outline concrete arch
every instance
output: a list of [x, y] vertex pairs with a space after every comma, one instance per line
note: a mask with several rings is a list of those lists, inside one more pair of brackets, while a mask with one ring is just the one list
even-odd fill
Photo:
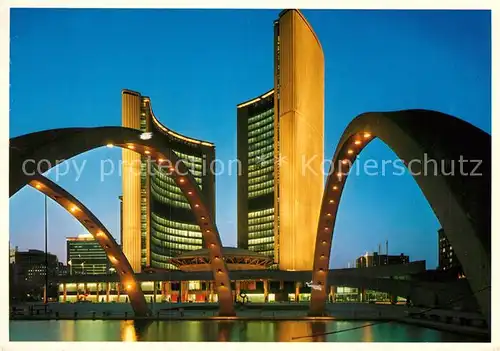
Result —
[[119, 277], [121, 282], [125, 288], [130, 299], [130, 303], [136, 315], [141, 316], [146, 316], [150, 314], [149, 309], [139, 282], [135, 279], [135, 275], [129, 262], [112, 236], [102, 223], [93, 215], [91, 211], [73, 196], [61, 187], [46, 177], [40, 176], [35, 176], [29, 183], [29, 185], [48, 196], [64, 208], [89, 231], [107, 254], [109, 260], [115, 269]]
[[[439, 112], [424, 110], [407, 110], [384, 113], [366, 113], [357, 117], [348, 125], [339, 142], [332, 160], [323, 196], [319, 218], [315, 248], [313, 271], [313, 282], [319, 285], [327, 286], [326, 273], [328, 269], [334, 228], [339, 204], [348, 175], [347, 172], [354, 162], [357, 155], [375, 138], [379, 138], [394, 151], [409, 169], [441, 224], [463, 267], [472, 291], [482, 291], [475, 296], [485, 316], [490, 322], [491, 242], [491, 136], [463, 120]], [[314, 315], [322, 314], [325, 306], [326, 288], [312, 291], [309, 314]], [[455, 175], [447, 175], [440, 171], [442, 162], [450, 167], [452, 159], [455, 163]], [[457, 172], [457, 165], [459, 159], [466, 160], [482, 160], [478, 170], [474, 162], [462, 163], [463, 171]], [[471, 171], [482, 172], [482, 176], [471, 176]], [[428, 161], [437, 160], [436, 164]]]
[[103, 146], [113, 146], [130, 149], [150, 158], [151, 162], [155, 162], [171, 176], [188, 200], [202, 233], [204, 241], [209, 249], [213, 278], [216, 284], [219, 304], [219, 314], [225, 316], [235, 315], [228, 269], [222, 257], [222, 245], [219, 233], [201, 193], [189, 169], [165, 143], [155, 139], [144, 140], [140, 139], [141, 131], [133, 129], [120, 127], [99, 127], [95, 128], [72, 128], [52, 130], [38, 132], [11, 139], [10, 144], [10, 196], [40, 175], [56, 165], [58, 160], [65, 160], [82, 153]]

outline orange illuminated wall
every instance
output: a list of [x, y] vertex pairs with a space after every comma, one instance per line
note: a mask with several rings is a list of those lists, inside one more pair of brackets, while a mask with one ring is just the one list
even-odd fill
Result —
[[[123, 215], [122, 229], [123, 233], [121, 246], [124, 253], [136, 273], [141, 271], [141, 180], [140, 176], [141, 168], [141, 156], [134, 151], [122, 149], [122, 167]], [[140, 110], [141, 98], [139, 94], [124, 90], [122, 93], [122, 126], [136, 129], [140, 129]]]
[[276, 219], [279, 230], [279, 268], [285, 270], [312, 270], [316, 231], [323, 190], [323, 173], [322, 169], [324, 154], [324, 59], [321, 45], [310, 25], [298, 10], [286, 10], [281, 13], [275, 27], [275, 113], [278, 117], [275, 126], [276, 143], [281, 161], [275, 176], [275, 183], [278, 187], [274, 203], [278, 208], [279, 215]]

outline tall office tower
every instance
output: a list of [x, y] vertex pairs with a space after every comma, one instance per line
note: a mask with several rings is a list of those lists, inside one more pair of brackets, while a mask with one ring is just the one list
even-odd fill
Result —
[[238, 246], [272, 256], [281, 270], [312, 270], [318, 219], [322, 196], [324, 178], [322, 165], [324, 154], [324, 59], [320, 42], [309, 24], [299, 10], [285, 10], [280, 15], [274, 26], [275, 49], [274, 66], [274, 89], [258, 97], [237, 106], [238, 157], [241, 164], [241, 171], [238, 178]]
[[438, 265], [437, 270], [456, 270], [459, 274], [463, 274], [463, 270], [461, 265], [457, 258], [453, 248], [446, 236], [443, 228], [438, 230], [438, 250], [439, 248], [438, 257]]
[[[121, 209], [122, 217], [122, 249], [136, 273], [147, 267], [161, 269], [177, 269], [168, 260], [183, 252], [203, 248], [202, 235], [188, 201], [170, 176], [153, 162], [131, 150], [124, 149], [122, 171], [123, 192]], [[122, 126], [153, 133], [153, 138], [161, 138], [186, 165], [193, 175], [211, 211], [211, 216], [215, 219], [215, 175], [210, 166], [215, 158], [215, 146], [211, 143], [184, 136], [169, 129], [156, 118], [152, 110], [150, 99], [134, 91], [122, 90]]]
[[66, 237], [67, 257], [69, 270], [72, 275], [91, 275], [108, 274], [110, 266], [106, 253], [99, 243], [95, 239], [92, 234], [82, 234], [75, 237]]

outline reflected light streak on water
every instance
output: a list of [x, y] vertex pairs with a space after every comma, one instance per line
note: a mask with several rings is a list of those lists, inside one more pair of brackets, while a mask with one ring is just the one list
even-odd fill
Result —
[[362, 326], [371, 323], [366, 321], [214, 321], [131, 321], [79, 321], [54, 320], [50, 321], [10, 321], [10, 341], [125, 341], [129, 342], [142, 341], [185, 341], [189, 342], [204, 341], [211, 341], [288, 342], [292, 341], [307, 342], [412, 342], [418, 341], [435, 342], [484, 341], [458, 334], [454, 334], [416, 326], [396, 323], [380, 324], [338, 333], [331, 332]]

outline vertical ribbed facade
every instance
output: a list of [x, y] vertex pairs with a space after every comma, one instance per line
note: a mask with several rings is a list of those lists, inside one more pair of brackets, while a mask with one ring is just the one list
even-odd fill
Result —
[[324, 128], [324, 60], [322, 48], [314, 32], [307, 21], [299, 11], [288, 10], [281, 13], [275, 33], [279, 42], [279, 54], [275, 72], [279, 77], [279, 85], [274, 89], [278, 95], [276, 110], [279, 120], [279, 154], [280, 158], [279, 185], [279, 228], [280, 232], [279, 261], [279, 269], [296, 270], [312, 270], [316, 233], [323, 190]]
[[274, 90], [239, 105], [237, 110], [238, 156], [241, 166], [241, 171], [238, 177], [238, 247], [249, 249], [272, 257], [282, 270], [312, 270], [317, 224], [323, 191], [324, 125], [324, 60], [320, 43], [303, 15], [297, 10], [282, 11], [274, 27], [275, 48], [274, 63]]
[[[122, 149], [122, 163], [123, 219], [123, 235], [122, 250], [130, 263], [134, 272], [141, 272], [141, 238], [140, 234], [141, 228], [141, 180], [140, 176], [141, 168], [141, 156], [134, 151]], [[141, 98], [139, 94], [123, 90], [122, 95], [122, 126], [136, 129], [140, 129], [140, 118]]]

